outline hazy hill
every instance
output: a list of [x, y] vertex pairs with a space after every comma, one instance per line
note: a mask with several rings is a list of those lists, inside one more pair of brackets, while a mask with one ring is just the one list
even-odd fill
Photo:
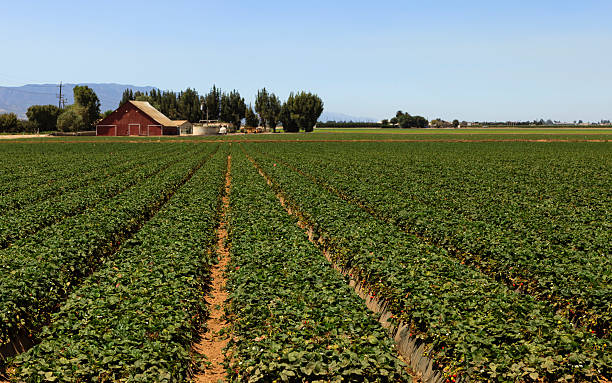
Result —
[[341, 113], [339, 113], [324, 111], [318, 120], [322, 122], [330, 121], [343, 122], [350, 122], [348, 121], [357, 122], [376, 122], [377, 120], [372, 118], [366, 117], [360, 117], [348, 115]]
[[[58, 105], [58, 100], [57, 95], [59, 91], [57, 84], [30, 84], [18, 87], [4, 87], [0, 86], [0, 111], [16, 113], [20, 118], [25, 118], [25, 114], [29, 106], [39, 104], [43, 105], [48, 104]], [[100, 99], [102, 112], [110, 109], [115, 109], [121, 99], [123, 91], [127, 88], [131, 88], [135, 91], [149, 91], [155, 87], [148, 86], [142, 87], [137, 86], [120, 84], [98, 84], [91, 83], [87, 84], [64, 84], [62, 93], [66, 98], [66, 105], [73, 103], [73, 89], [75, 85], [86, 85], [93, 89]]]

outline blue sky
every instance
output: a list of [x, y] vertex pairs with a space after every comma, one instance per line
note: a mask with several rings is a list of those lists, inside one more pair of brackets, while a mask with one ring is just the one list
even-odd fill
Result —
[[328, 111], [378, 118], [392, 116], [397, 109], [432, 118], [479, 120], [517, 120], [547, 118], [559, 120], [587, 120], [612, 119], [612, 1], [330, 1], [126, 1], [24, 1], [3, 1], [0, 28], [4, 52], [0, 67], [0, 85], [12, 86], [30, 83], [81, 82], [109, 82], [156, 86], [162, 89], [180, 90], [190, 86], [204, 93], [214, 84], [225, 90], [238, 89], [248, 102], [264, 86], [284, 98], [293, 90], [310, 90], [322, 96]]

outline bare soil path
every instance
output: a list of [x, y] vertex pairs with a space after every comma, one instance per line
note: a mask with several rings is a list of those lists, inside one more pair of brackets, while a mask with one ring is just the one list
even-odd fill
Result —
[[9, 134], [5, 135], [3, 134], [1, 135], [0, 136], [0, 140], [22, 139], [35, 138], [44, 137], [48, 137], [48, 135], [44, 134]]
[[225, 290], [226, 279], [224, 273], [229, 260], [229, 251], [227, 243], [228, 233], [228, 214], [231, 185], [231, 154], [228, 158], [225, 185], [225, 192], [222, 198], [222, 209], [219, 228], [217, 234], [217, 250], [218, 264], [212, 268], [212, 285], [208, 302], [210, 309], [210, 315], [206, 323], [206, 333], [202, 335], [202, 340], [195, 347], [195, 351], [204, 356], [210, 365], [194, 377], [194, 381], [200, 383], [214, 383], [226, 381], [226, 373], [223, 365], [224, 359], [223, 351], [229, 340], [229, 335], [221, 333], [229, 327], [223, 317], [223, 307], [228, 296]]

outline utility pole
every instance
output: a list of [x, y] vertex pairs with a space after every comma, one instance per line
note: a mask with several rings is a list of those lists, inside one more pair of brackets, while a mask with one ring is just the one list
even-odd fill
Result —
[[63, 109], [65, 106], [65, 99], [62, 95], [62, 89], [63, 85], [61, 81], [59, 85], [58, 84], [59, 90], [59, 95], [55, 95], [58, 97], [58, 105], [59, 109]]

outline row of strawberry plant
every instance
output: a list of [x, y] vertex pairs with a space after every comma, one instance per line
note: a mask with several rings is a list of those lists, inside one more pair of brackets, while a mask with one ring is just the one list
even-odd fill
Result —
[[[281, 158], [353, 202], [364, 205], [378, 217], [424, 236], [453, 253], [455, 257], [520, 291], [550, 302], [560, 314], [604, 338], [609, 338], [612, 318], [612, 260], [608, 256], [612, 250], [611, 189], [604, 187], [606, 180], [602, 167], [610, 166], [600, 157], [603, 147], [581, 147], [580, 162], [573, 160], [576, 151], [564, 147], [526, 148], [505, 144], [483, 144], [460, 149], [448, 145], [413, 149], [418, 153], [400, 154], [407, 146], [401, 147], [359, 144], [343, 154], [351, 157], [354, 161], [341, 161], [336, 146], [318, 146], [309, 149], [299, 148], [300, 156], [294, 156], [298, 148], [285, 146], [281, 148], [265, 147], [277, 158]], [[541, 167], [555, 161], [553, 156], [560, 157], [559, 172], [543, 174]], [[490, 165], [478, 160], [478, 156], [485, 156]], [[436, 155], [443, 149], [447, 156]], [[511, 158], [510, 165], [504, 163], [507, 157]], [[462, 162], [453, 166], [451, 160]], [[518, 155], [523, 163], [515, 162]], [[476, 153], [472, 157], [467, 149]], [[529, 157], [526, 150], [534, 152]]]
[[227, 357], [230, 364], [230, 381], [256, 382], [287, 381], [355, 381], [388, 382], [409, 381], [405, 364], [397, 359], [391, 339], [339, 274], [334, 271], [321, 253], [308, 240], [307, 236], [296, 225], [296, 221], [285, 212], [273, 193], [241, 152], [236, 151], [233, 156], [230, 208], [230, 248], [231, 260], [228, 287], [231, 302], [225, 312], [231, 319], [231, 340]]
[[[105, 169], [112, 168], [135, 160], [143, 157], [143, 150], [127, 152], [109, 153], [113, 148], [105, 148], [88, 154], [79, 152], [78, 157], [68, 154], [61, 158], [55, 158], [56, 166], [51, 168], [45, 168], [45, 172], [41, 173], [33, 171], [32, 166], [17, 171], [19, 179], [15, 180], [3, 180], [5, 184], [10, 185], [14, 188], [13, 192], [3, 192], [0, 198], [0, 213], [12, 214], [19, 209], [84, 186], [101, 179]], [[32, 154], [32, 157], [24, 159], [15, 158], [14, 161], [26, 161], [36, 164], [42, 154]], [[155, 156], [159, 155], [158, 150], [154, 150], [148, 154]]]
[[[209, 153], [218, 147], [200, 146], [202, 153], [192, 156], [166, 169], [156, 177], [147, 179], [113, 198], [100, 203], [86, 214], [70, 218], [57, 225], [52, 226], [5, 249], [0, 252], [0, 337], [0, 346], [9, 343], [16, 333], [27, 332], [30, 336], [38, 332], [76, 284], [93, 271], [108, 257], [113, 255], [123, 241], [129, 238], [148, 220], [206, 159]], [[47, 236], [49, 230], [53, 235]]]
[[210, 250], [214, 244], [219, 202], [224, 180], [227, 150], [219, 150], [169, 201], [132, 239], [128, 240], [116, 255], [72, 293], [59, 312], [53, 316], [52, 324], [43, 330], [40, 344], [18, 358], [13, 378], [18, 381], [41, 382], [54, 380], [66, 382], [101, 381], [175, 382], [187, 381], [193, 368], [190, 351], [207, 313], [204, 294], [210, 281], [210, 267], [215, 260]]
[[312, 226], [338, 266], [350, 271], [353, 277], [370, 290], [371, 295], [386, 303], [396, 318], [410, 325], [411, 335], [425, 342], [428, 354], [449, 377], [458, 373], [473, 380], [555, 380], [590, 379], [611, 376], [612, 359], [610, 353], [610, 342], [574, 327], [564, 317], [557, 315], [546, 305], [528, 296], [516, 293], [504, 285], [460, 263], [438, 247], [430, 245], [392, 225], [376, 219], [358, 207], [347, 202], [290, 169], [276, 164], [253, 150], [252, 155], [273, 181], [275, 186]]
[[15, 241], [37, 232], [43, 228], [72, 216], [82, 213], [87, 209], [108, 198], [113, 197], [128, 188], [168, 167], [172, 163], [193, 154], [193, 152], [182, 153], [176, 157], [162, 157], [152, 160], [149, 152], [141, 153], [142, 159], [119, 166], [111, 167], [106, 170], [101, 170], [97, 180], [89, 179], [89, 185], [75, 191], [65, 193], [56, 198], [49, 199], [43, 202], [24, 208], [13, 214], [0, 216], [0, 248], [5, 248]]
[[[0, 143], [4, 155], [0, 160], [0, 196], [28, 187], [40, 186], [39, 180], [45, 183], [59, 179], [56, 175], [63, 177], [68, 177], [74, 174], [74, 169], [81, 173], [81, 166], [88, 167], [91, 161], [104, 153], [97, 153], [96, 147], [80, 145], [39, 145], [7, 143]], [[67, 162], [72, 164], [71, 168], [65, 166]], [[122, 151], [127, 153], [124, 147]], [[115, 147], [116, 151], [120, 148]]]

